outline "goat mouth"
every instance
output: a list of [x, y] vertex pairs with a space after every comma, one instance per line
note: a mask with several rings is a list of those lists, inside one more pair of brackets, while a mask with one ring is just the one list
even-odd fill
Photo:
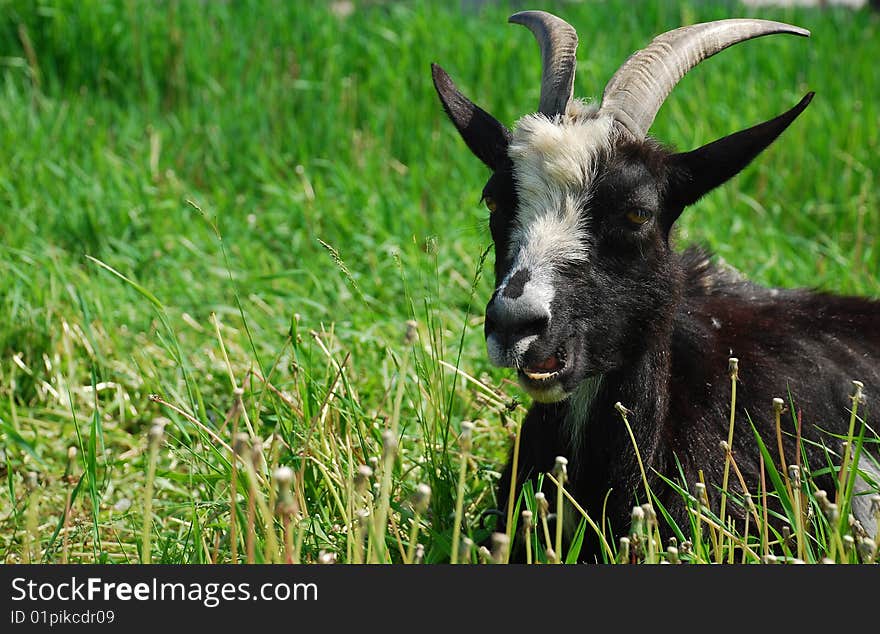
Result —
[[540, 362], [519, 369], [520, 374], [531, 382], [539, 384], [549, 382], [557, 378], [565, 368], [565, 355], [563, 350], [559, 350]]

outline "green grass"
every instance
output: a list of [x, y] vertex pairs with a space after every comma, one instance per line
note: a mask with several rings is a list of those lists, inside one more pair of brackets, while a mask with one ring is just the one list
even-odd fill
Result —
[[[508, 124], [537, 106], [540, 74], [538, 49], [527, 30], [506, 24], [507, 5], [460, 12], [459, 3], [359, 3], [349, 17], [332, 13], [330, 3], [0, 0], [0, 470], [0, 561], [192, 563], [242, 561], [448, 561], [454, 539], [465, 559], [494, 559], [468, 545], [486, 538], [478, 514], [497, 505], [493, 484], [528, 401], [506, 372], [489, 367], [481, 338], [482, 308], [492, 287], [487, 221], [478, 201], [485, 173], [444, 118], [430, 82], [429, 62], [441, 62], [467, 94]], [[676, 241], [704, 243], [757, 282], [880, 296], [880, 190], [876, 185], [880, 164], [880, 17], [866, 11], [774, 10], [759, 14], [810, 28], [813, 39], [772, 38], [746, 43], [707, 61], [683, 80], [660, 112], [652, 134], [681, 148], [690, 148], [776, 115], [813, 89], [818, 95], [804, 115], [749, 170], [684, 214]], [[621, 61], [659, 32], [697, 21], [757, 13], [731, 4], [608, 3], [547, 4], [577, 27], [581, 36], [576, 95], [595, 98]], [[694, 495], [682, 490], [694, 502], [695, 522], [682, 530], [681, 560], [725, 559], [749, 539], [726, 539]], [[802, 504], [813, 506], [809, 556], [776, 542], [775, 556], [853, 558], [804, 479]], [[628, 546], [634, 561], [674, 558], [650, 539], [658, 511], [645, 509]], [[534, 512], [535, 560], [546, 559], [540, 508], [528, 492], [518, 503]], [[469, 449], [458, 443], [463, 421], [474, 422]], [[618, 536], [608, 536], [607, 560], [620, 559]], [[292, 483], [273, 481], [278, 466], [292, 468]]]

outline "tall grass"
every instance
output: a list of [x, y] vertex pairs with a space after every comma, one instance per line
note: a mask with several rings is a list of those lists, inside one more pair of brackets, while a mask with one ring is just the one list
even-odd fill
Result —
[[[488, 366], [481, 337], [481, 307], [492, 289], [486, 220], [477, 201], [484, 173], [445, 121], [429, 80], [429, 62], [441, 62], [472, 97], [508, 124], [537, 105], [539, 56], [529, 33], [506, 25], [511, 7], [490, 3], [475, 9], [447, 3], [356, 3], [350, 15], [339, 4], [274, 2], [95, 2], [3, 0], [0, 5], [0, 295], [4, 318], [0, 323], [0, 561], [159, 562], [505, 561], [527, 513], [530, 556], [536, 561], [574, 561], [586, 536], [599, 532], [603, 561], [866, 560], [872, 556], [847, 523], [861, 446], [878, 440], [855, 412], [839, 492], [811, 488], [811, 471], [840, 468], [837, 455], [826, 466], [779, 462], [775, 439], [759, 439], [767, 485], [743, 501], [724, 496], [726, 510], [705, 508], [696, 486], [665, 473], [691, 504], [691, 526], [675, 527], [676, 544], [658, 543], [664, 509], [641, 505], [629, 536], [605, 534], [599, 510], [579, 508], [572, 498], [541, 501], [529, 487], [513, 501], [507, 538], [491, 537], [497, 475], [528, 402], [506, 373]], [[778, 114], [811, 88], [818, 96], [803, 117], [747, 171], [684, 215], [677, 242], [703, 242], [758, 282], [880, 296], [876, 175], [880, 141], [878, 16], [865, 11], [787, 9], [759, 13], [808, 27], [812, 41], [778, 38], [749, 43], [709, 60], [683, 80], [657, 118], [653, 133], [685, 149]], [[594, 97], [622, 60], [656, 33], [690, 22], [756, 13], [731, 3], [608, 2], [548, 4], [582, 33], [576, 94]], [[792, 531], [787, 539], [768, 528], [765, 497], [779, 497]], [[733, 504], [755, 505], [745, 534], [733, 534], [726, 519]], [[561, 547], [551, 515], [568, 516], [574, 536]], [[736, 478], [735, 454], [720, 455]], [[564, 482], [564, 466], [545, 477]]]

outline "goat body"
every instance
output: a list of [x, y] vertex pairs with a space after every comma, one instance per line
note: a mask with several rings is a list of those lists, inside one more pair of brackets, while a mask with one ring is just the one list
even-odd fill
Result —
[[[788, 463], [817, 469], [841, 462], [841, 437], [846, 435], [855, 376], [869, 385], [880, 385], [880, 304], [863, 299], [761, 287], [709, 262], [706, 253], [691, 248], [677, 258], [678, 300], [672, 320], [662, 332], [652, 333], [653, 344], [634, 350], [617, 371], [606, 373], [598, 385], [585, 385], [569, 399], [554, 403], [534, 403], [522, 424], [517, 485], [552, 470], [556, 456], [569, 456], [567, 489], [595, 518], [603, 514], [613, 534], [626, 532], [634, 500], [646, 501], [633, 443], [615, 405], [625, 403], [629, 422], [654, 495], [680, 528], [689, 526], [687, 503], [658, 473], [693, 490], [693, 484], [705, 480], [711, 507], [717, 509], [726, 453], [719, 444], [728, 438], [732, 386], [728, 358], [735, 353], [739, 362], [733, 456], [752, 496], [761, 491], [759, 454], [754, 435], [759, 434], [779, 469], [772, 399], [779, 397], [795, 406], [795, 412], [782, 414], [783, 450]], [[869, 534], [878, 530], [865, 497], [854, 503], [854, 512]], [[510, 459], [499, 483], [499, 498], [504, 500], [512, 478]], [[599, 555], [597, 537], [588, 533], [584, 556], [590, 559]], [[813, 478], [820, 489], [834, 491], [833, 474]], [[746, 511], [743, 504], [729, 504], [730, 514], [741, 521]], [[880, 481], [880, 475], [871, 462], [863, 460], [860, 467]], [[733, 475], [728, 489], [740, 499], [744, 491]]]

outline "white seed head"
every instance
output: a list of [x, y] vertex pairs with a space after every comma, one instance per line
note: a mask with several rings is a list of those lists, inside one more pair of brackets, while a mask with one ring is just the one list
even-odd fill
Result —
[[523, 523], [525, 530], [530, 530], [533, 524], [533, 515], [532, 511], [528, 510], [524, 510], [521, 515], [522, 517]]
[[459, 439], [462, 452], [469, 453], [472, 446], [472, 437], [474, 425], [471, 421], [462, 421], [461, 426], [461, 431]]
[[858, 543], [858, 551], [863, 562], [869, 563], [873, 561], [877, 553], [877, 546], [872, 539], [863, 536]]
[[418, 323], [414, 320], [406, 320], [406, 327], [404, 339], [405, 344], [410, 345], [416, 340], [417, 336], [417, 329]]
[[729, 360], [729, 364], [728, 369], [730, 374], [732, 378], [736, 378], [738, 374], [738, 366], [739, 360], [735, 357], [731, 357]]
[[354, 477], [354, 488], [356, 492], [362, 495], [365, 494], [369, 486], [369, 481], [373, 474], [373, 469], [366, 465], [360, 465], [357, 470], [357, 472]]
[[336, 563], [337, 559], [337, 555], [334, 553], [321, 550], [318, 557], [318, 563], [326, 565]]
[[538, 509], [539, 514], [542, 518], [547, 516], [549, 508], [549, 504], [544, 493], [540, 491], [535, 494], [535, 499]]
[[498, 532], [492, 534], [492, 549], [491, 553], [493, 563], [504, 563], [506, 560], [510, 541], [506, 534]]
[[67, 458], [69, 462], [73, 462], [76, 458], [78, 451], [76, 447], [71, 445], [68, 449], [67, 454]]
[[491, 562], [492, 558], [491, 553], [488, 548], [484, 546], [480, 546], [478, 549], [478, 555], [481, 562], [487, 563]]
[[796, 487], [800, 487], [801, 481], [801, 475], [800, 468], [796, 465], [790, 465], [788, 469], [790, 478], [792, 482]]
[[637, 506], [632, 509], [631, 516], [631, 526], [630, 530], [631, 534], [636, 535], [641, 532], [645, 516], [644, 510], [641, 507]]
[[279, 466], [273, 473], [273, 478], [280, 487], [289, 487], [293, 480], [294, 472], [289, 466]]
[[773, 410], [777, 414], [781, 413], [784, 408], [784, 402], [782, 398], [776, 397], [772, 399]]
[[387, 458], [395, 454], [398, 446], [398, 440], [395, 434], [390, 429], [386, 429], [382, 434], [383, 450], [383, 457]]
[[631, 414], [633, 412], [627, 408], [619, 401], [614, 404], [614, 408], [623, 416], [625, 417]]
[[164, 436], [164, 424], [156, 422], [150, 427], [148, 434], [149, 440], [151, 446], [157, 446], [162, 440]]
[[38, 485], [38, 475], [36, 471], [30, 471], [26, 473], [25, 481], [25, 485], [28, 491], [32, 492], [36, 490]]
[[623, 563], [628, 563], [630, 556], [630, 539], [626, 537], [621, 537], [619, 541], [619, 551], [618, 556], [619, 560]]
[[423, 514], [427, 509], [430, 503], [431, 493], [431, 488], [426, 484], [419, 484], [416, 488], [413, 498], [413, 508], [417, 514]]

